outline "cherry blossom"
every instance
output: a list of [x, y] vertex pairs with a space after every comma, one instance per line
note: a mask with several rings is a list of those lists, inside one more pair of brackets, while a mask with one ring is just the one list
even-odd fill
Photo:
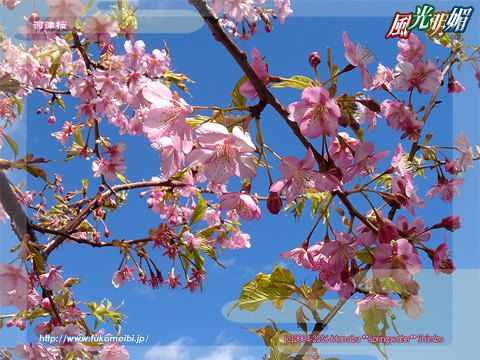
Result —
[[345, 48], [345, 56], [348, 61], [352, 66], [356, 67], [360, 67], [361, 73], [361, 78], [362, 84], [364, 89], [367, 90], [371, 89], [373, 84], [373, 79], [371, 75], [366, 67], [366, 65], [372, 62], [376, 59], [369, 49], [359, 43], [355, 48], [354, 44], [349, 40], [345, 31], [344, 30], [342, 37]]
[[244, 220], [249, 221], [253, 219], [260, 220], [261, 215], [261, 211], [258, 205], [256, 200], [251, 195], [243, 193], [231, 193], [220, 196], [221, 201], [220, 204], [220, 210], [230, 210], [235, 209], [238, 215]]
[[423, 316], [424, 310], [423, 305], [419, 302], [424, 300], [424, 299], [418, 296], [414, 295], [412, 296], [406, 297], [404, 305], [402, 302], [402, 307], [405, 311], [405, 314], [410, 318], [415, 320]]
[[56, 347], [62, 348], [66, 351], [79, 351], [83, 350], [84, 346], [82, 343], [74, 341], [67, 341], [67, 336], [74, 336], [81, 335], [80, 327], [76, 324], [69, 323], [64, 326], [57, 326], [53, 328], [51, 335], [59, 339], [63, 339], [62, 343], [58, 342], [54, 342], [53, 345], [58, 346]]
[[29, 289], [29, 282], [28, 277], [25, 271], [22, 267], [18, 267], [14, 265], [3, 263], [5, 264], [0, 264], [0, 291], [5, 292], [16, 290], [16, 294], [26, 294]]
[[40, 284], [44, 287], [48, 287], [51, 291], [55, 293], [59, 292], [63, 289], [64, 285], [64, 281], [62, 276], [58, 273], [62, 272], [59, 270], [61, 266], [57, 267], [57, 268], [50, 266], [48, 272], [43, 274], [39, 276]]
[[[357, 102], [357, 110], [353, 116], [356, 121], [360, 124], [368, 123], [367, 131], [374, 131], [377, 123], [377, 117], [381, 117], [377, 114], [377, 112], [371, 110], [366, 106], [359, 102]], [[365, 96], [360, 96], [360, 100], [361, 99], [371, 100], [371, 98], [369, 95], [366, 99]]]
[[441, 71], [437, 69], [434, 63], [429, 59], [424, 63], [418, 60], [413, 63], [402, 61], [395, 67], [395, 70], [400, 73], [400, 76], [396, 77], [392, 82], [393, 87], [397, 90], [401, 91], [405, 90], [410, 91], [416, 88], [421, 93], [428, 94], [434, 92], [441, 82], [443, 77]]
[[252, 178], [256, 176], [255, 166], [253, 160], [252, 153], [255, 149], [255, 146], [251, 140], [249, 133], [244, 131], [238, 126], [233, 127], [231, 134], [226, 127], [220, 124], [214, 123], [205, 123], [194, 129], [197, 136], [198, 142], [202, 147], [194, 149], [187, 155], [187, 161], [192, 165], [203, 164], [204, 168], [205, 174], [209, 180], [214, 180], [218, 183], [223, 183], [230, 179], [234, 174], [242, 178]]
[[388, 155], [389, 151], [387, 150], [383, 151], [373, 154], [374, 148], [374, 144], [368, 141], [358, 145], [355, 150], [355, 163], [345, 174], [343, 178], [344, 183], [350, 182], [353, 178], [356, 173], [359, 178], [364, 177], [375, 172], [377, 166], [376, 165], [378, 162]]
[[464, 179], [457, 178], [453, 178], [449, 181], [444, 178], [440, 178], [436, 184], [430, 188], [426, 195], [429, 201], [434, 195], [438, 194], [443, 202], [448, 202], [448, 203], [452, 202], [455, 195], [458, 196], [460, 195], [460, 190], [457, 186], [463, 186]]
[[117, 288], [123, 285], [124, 285], [125, 281], [129, 281], [130, 279], [134, 279], [134, 275], [133, 275], [132, 271], [136, 269], [136, 267], [129, 268], [125, 263], [123, 270], [119, 270], [114, 273], [112, 277], [112, 284], [113, 284], [115, 288]]
[[347, 263], [355, 257], [356, 251], [359, 245], [356, 240], [346, 233], [335, 231], [335, 241], [332, 241], [323, 245], [319, 252], [328, 258], [328, 268], [333, 272], [341, 273]]
[[128, 360], [130, 357], [128, 352], [123, 345], [121, 347], [119, 343], [106, 343], [98, 355], [99, 359], [100, 360]]
[[462, 134], [455, 137], [454, 142], [456, 149], [461, 153], [457, 157], [455, 163], [457, 170], [466, 170], [469, 166], [473, 166], [473, 151], [469, 143], [467, 138], [462, 131]]
[[83, 24], [84, 30], [84, 36], [87, 41], [91, 42], [95, 42], [99, 41], [107, 44], [110, 43], [111, 37], [117, 36], [118, 30], [118, 25], [116, 21], [110, 18], [110, 16], [106, 14], [102, 14], [99, 10], [91, 18], [87, 18]]
[[421, 59], [425, 54], [425, 44], [419, 40], [418, 36], [414, 34], [410, 34], [410, 36], [406, 39], [402, 39], [397, 42], [398, 47], [400, 52], [397, 56], [397, 61], [403, 61], [411, 63], [415, 62], [417, 59]]
[[82, 12], [84, 8], [84, 4], [77, 0], [45, 0], [46, 4], [50, 7], [48, 18], [52, 21], [67, 21], [68, 28], [73, 28], [75, 25], [76, 19], [80, 17]]
[[320, 87], [309, 87], [302, 91], [301, 98], [302, 102], [295, 102], [286, 107], [289, 114], [288, 120], [299, 123], [302, 135], [312, 138], [317, 138], [325, 132], [331, 137], [336, 136], [338, 131], [338, 120], [341, 115], [340, 109], [335, 99], [331, 99], [327, 89]]
[[293, 156], [290, 156], [282, 158], [282, 163], [278, 166], [284, 177], [275, 182], [270, 188], [270, 192], [278, 192], [284, 189], [286, 189], [285, 199], [289, 202], [293, 201], [300, 193], [306, 189], [311, 189], [315, 188], [315, 181], [317, 174], [315, 171], [311, 170], [315, 165], [315, 161], [313, 153], [311, 149], [308, 149], [304, 159], [300, 160]]
[[237, 22], [242, 22], [244, 17], [247, 20], [252, 23], [258, 20], [258, 15], [252, 5], [255, 2], [252, 0], [225, 0], [223, 7], [225, 12], [229, 14], [231, 18]]
[[399, 303], [391, 298], [389, 294], [382, 293], [375, 294], [369, 295], [362, 299], [357, 300], [354, 302], [357, 306], [355, 313], [361, 318], [363, 311], [371, 309], [375, 309], [378, 313], [382, 311], [388, 310], [394, 307], [399, 307]]
[[172, 93], [168, 87], [158, 81], [154, 81], [147, 84], [142, 92], [145, 99], [153, 104], [145, 117], [143, 125], [143, 130], [147, 135], [150, 141], [154, 143], [163, 137], [170, 137], [173, 145], [177, 151], [182, 151], [185, 153], [189, 153], [193, 146], [193, 130], [184, 117], [193, 113], [194, 109], [175, 93]]
[[393, 70], [386, 67], [380, 63], [379, 64], [377, 70], [377, 72], [373, 80], [372, 87], [368, 90], [375, 90], [379, 89], [383, 87], [387, 88], [390, 92], [391, 88], [391, 83], [393, 79]]
[[281, 24], [284, 24], [285, 22], [286, 17], [292, 14], [293, 10], [290, 8], [291, 4], [290, 5], [290, 0], [275, 0], [275, 6], [277, 7], [278, 11], [277, 15], [279, 18]]
[[376, 277], [383, 278], [390, 276], [394, 278], [398, 283], [404, 285], [409, 283], [412, 279], [412, 275], [416, 274], [421, 271], [422, 262], [407, 239], [397, 239], [392, 247], [390, 244], [382, 244], [378, 245], [375, 254], [375, 261], [372, 268], [373, 273]]
[[[256, 48], [251, 49], [251, 55], [253, 59], [251, 66], [255, 73], [262, 83], [266, 85], [269, 83], [268, 66], [266, 63], [264, 63], [260, 54]], [[253, 101], [258, 97], [257, 92], [253, 85], [249, 79], [248, 79], [240, 86], [239, 90], [240, 94], [245, 97], [251, 97]]]

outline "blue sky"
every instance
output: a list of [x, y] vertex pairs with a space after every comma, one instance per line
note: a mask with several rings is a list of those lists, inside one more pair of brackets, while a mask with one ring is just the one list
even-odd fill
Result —
[[[229, 317], [225, 316], [241, 292], [241, 286], [260, 272], [270, 273], [276, 263], [293, 270], [299, 282], [313, 277], [292, 264], [279, 258], [279, 254], [301, 245], [312, 225], [307, 213], [298, 223], [283, 214], [272, 216], [262, 207], [264, 215], [260, 224], [252, 222], [243, 229], [251, 235], [252, 249], [224, 252], [220, 260], [228, 269], [219, 268], [213, 261], [207, 261], [207, 283], [201, 293], [168, 290], [165, 286], [157, 290], [146, 289], [132, 281], [117, 290], [111, 284], [111, 277], [121, 259], [114, 249], [91, 249], [85, 246], [64, 245], [50, 256], [49, 261], [56, 266], [62, 264], [65, 278], [80, 275], [85, 282], [76, 287], [76, 300], [98, 301], [108, 297], [115, 305], [125, 301], [123, 310], [129, 317], [122, 330], [123, 334], [150, 335], [147, 346], [127, 346], [132, 359], [201, 360], [257, 360], [268, 350], [256, 334], [240, 329], [266, 326], [270, 317], [289, 332], [296, 330], [293, 304], [286, 304], [286, 315], [268, 305], [253, 313], [234, 311]], [[461, 214], [462, 228], [448, 237], [457, 270], [452, 276], [434, 275], [432, 270], [425, 270], [417, 276], [425, 309], [424, 318], [410, 320], [398, 309], [397, 327], [401, 334], [437, 334], [445, 337], [444, 345], [389, 345], [386, 350], [392, 360], [402, 357], [428, 358], [478, 354], [479, 304], [479, 176], [478, 167], [466, 172], [462, 194], [450, 207], [437, 199], [428, 202], [425, 211], [417, 213], [433, 223], [450, 214]], [[341, 36], [344, 29], [354, 44], [362, 41], [377, 57], [377, 62], [368, 66], [373, 74], [379, 61], [390, 68], [396, 65], [397, 39], [384, 39], [396, 11], [409, 13], [422, 4], [412, 1], [293, 1], [294, 16], [288, 17], [285, 26], [275, 22], [273, 32], [266, 35], [262, 29], [256, 38], [237, 44], [249, 54], [252, 47], [256, 47], [269, 65], [270, 74], [285, 77], [296, 75], [315, 77], [306, 60], [311, 52], [318, 51], [323, 61], [319, 68], [321, 78], [326, 79], [326, 45], [332, 48], [333, 61], [341, 68], [346, 64]], [[230, 92], [242, 73], [220, 44], [214, 41], [208, 29], [186, 1], [138, 1], [139, 33], [136, 38], [144, 40], [148, 51], [163, 47], [164, 39], [170, 50], [173, 70], [184, 73], [196, 82], [188, 87], [193, 97], [182, 95], [191, 105], [228, 105]], [[424, 133], [435, 130], [435, 139], [446, 146], [463, 130], [471, 144], [479, 144], [479, 93], [472, 68], [465, 66], [462, 72], [455, 73], [456, 78], [468, 89], [467, 93], [450, 96], [443, 87], [439, 96], [444, 102], [433, 111]], [[37, 116], [34, 111], [44, 103], [34, 100], [27, 104], [26, 113], [11, 135], [23, 139], [22, 148], [45, 157], [61, 158], [65, 155], [57, 153], [58, 143], [49, 135], [61, 128], [60, 110], [55, 125], [46, 124], [46, 116]], [[130, 239], [142, 237], [159, 223], [159, 216], [148, 210], [145, 201], [132, 191], [125, 208], [110, 216], [108, 224], [113, 238]], [[127, 177], [131, 180], [147, 179], [159, 173], [159, 159], [145, 137], [119, 137], [114, 126], [107, 128], [112, 142], [125, 141], [128, 149], [126, 153]], [[275, 113], [268, 110], [262, 116], [263, 134], [266, 142], [283, 156], [292, 155], [303, 158], [305, 152]], [[334, 319], [325, 333], [336, 335], [361, 335], [363, 322], [353, 313], [355, 296]], [[322, 348], [322, 357], [335, 356], [345, 360], [382, 358], [374, 346], [364, 343], [360, 345], [329, 345]], [[80, 188], [79, 178], [91, 176], [91, 162], [77, 161], [73, 169], [71, 164], [51, 163], [46, 167], [48, 174], [65, 173], [64, 184], [67, 189]], [[471, 44], [480, 44], [479, 2], [458, 2], [434, 1], [438, 11], [449, 11], [453, 5], [474, 6], [474, 15], [465, 33]], [[400, 136], [381, 121], [372, 139], [380, 143], [378, 150], [394, 150]], [[15, 341], [36, 341], [33, 331], [19, 332], [14, 329], [1, 329], [0, 346], [13, 346]], [[0, 227], [2, 262], [11, 260], [8, 249], [17, 244], [7, 225]], [[360, 71], [351, 71], [340, 84], [339, 93], [360, 91]], [[300, 99], [300, 89], [278, 89], [274, 93], [285, 106]], [[18, 26], [18, 19], [2, 8], [0, 13], [2, 26], [14, 33]], [[427, 45], [427, 55], [445, 57], [447, 52], [420, 35]], [[266, 174], [259, 174], [252, 191], [266, 195]], [[443, 241], [444, 232], [438, 231], [433, 236], [431, 247], [435, 247]], [[106, 1], [92, 6], [91, 13], [109, 6]], [[40, 183], [28, 178], [28, 189], [39, 189]], [[373, 93], [379, 102], [386, 98], [385, 94]], [[99, 185], [98, 179], [91, 179], [91, 190]], [[423, 198], [428, 188], [423, 186], [419, 193]], [[15, 173], [13, 178], [19, 182], [23, 174]], [[2, 308], [2, 314], [12, 313], [10, 308]], [[64, 119], [70, 121], [73, 115], [67, 112]], [[167, 273], [170, 266], [165, 262], [163, 271]], [[29, 2], [25, 1], [21, 9], [28, 9]], [[276, 169], [273, 176], [278, 178], [282, 175]], [[9, 158], [3, 147], [2, 157]], [[229, 182], [233, 189], [236, 178]]]

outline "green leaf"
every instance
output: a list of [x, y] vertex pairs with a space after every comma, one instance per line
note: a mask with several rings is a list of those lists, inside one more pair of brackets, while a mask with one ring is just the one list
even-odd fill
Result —
[[214, 231], [218, 229], [222, 228], [222, 225], [214, 225], [216, 226], [212, 226], [198, 232], [195, 236], [204, 238], [206, 239], [213, 235]]
[[284, 81], [279, 83], [275, 83], [268, 85], [268, 87], [273, 88], [279, 88], [288, 87], [300, 89], [306, 89], [307, 87], [311, 87], [315, 82], [311, 79], [307, 77], [303, 76], [294, 76]]
[[4, 91], [9, 93], [14, 94], [20, 90], [21, 88], [20, 82], [17, 80], [12, 78], [10, 74], [6, 74], [0, 77], [0, 91]]
[[247, 76], [245, 75], [239, 80], [235, 86], [231, 95], [233, 103], [236, 107], [241, 107], [246, 105], [246, 101], [247, 101], [246, 97], [240, 94], [239, 89], [242, 84], [247, 80]]
[[[367, 249], [363, 249], [361, 250], [357, 250], [356, 253], [356, 258], [362, 262], [366, 264], [372, 264], [372, 259]], [[375, 251], [375, 248], [369, 249], [371, 253]]]
[[203, 266], [205, 261], [203, 257], [200, 254], [198, 249], [194, 248], [192, 252], [195, 260], [195, 265], [197, 269], [203, 269]]
[[7, 142], [11, 148], [14, 153], [15, 157], [16, 159], [16, 157], [19, 152], [18, 147], [15, 141], [12, 139], [2, 131], [0, 131], [0, 132]]
[[86, 13], [94, 1], [95, 0], [90, 0], [85, 6], [82, 12], [80, 17], [86, 16], [85, 15]]
[[296, 313], [296, 317], [297, 325], [306, 333], [304, 334], [308, 334], [307, 323], [306, 325], [305, 319], [308, 320], [310, 319], [304, 314], [303, 310], [303, 306], [301, 306], [297, 309]]
[[13, 96], [10, 98], [13, 103], [13, 105], [17, 107], [18, 111], [18, 113], [20, 116], [23, 111], [24, 106], [22, 102], [19, 97]]
[[271, 339], [275, 336], [276, 332], [272, 326], [270, 324], [259, 329], [242, 328], [242, 329], [250, 331], [257, 333], [258, 336], [263, 338], [264, 341], [266, 346], [270, 347]]
[[217, 261], [217, 256], [214, 251], [214, 249], [212, 246], [202, 243], [200, 246], [200, 250], [201, 250], [208, 256], [214, 260], [217, 264], [223, 268], [227, 268], [226, 267]]
[[37, 166], [33, 165], [28, 165], [27, 164], [26, 169], [27, 172], [35, 177], [38, 177], [44, 180], [45, 181], [47, 181], [47, 176], [45, 171]]
[[369, 309], [362, 312], [362, 317], [364, 321], [364, 325], [363, 328], [364, 330], [366, 335], [378, 336], [379, 334], [379, 329], [378, 325], [380, 321], [380, 318], [378, 314], [377, 315], [377, 310], [373, 308]]
[[202, 219], [206, 211], [206, 202], [203, 198], [199, 192], [198, 194], [199, 200], [195, 209], [191, 217], [190, 226], [191, 226], [196, 223]]
[[129, 183], [128, 179], [124, 176], [118, 173], [116, 173], [117, 178], [123, 183], [125, 184]]
[[338, 66], [335, 64], [333, 64], [330, 69], [331, 71], [331, 77], [334, 79], [331, 80], [332, 85], [336, 85], [338, 82], [338, 77], [337, 77], [333, 78], [334, 76], [335, 76], [340, 72]]
[[295, 279], [291, 272], [288, 270], [284, 269], [278, 265], [276, 265], [270, 276], [270, 281], [271, 281], [275, 283], [283, 283], [295, 285]]

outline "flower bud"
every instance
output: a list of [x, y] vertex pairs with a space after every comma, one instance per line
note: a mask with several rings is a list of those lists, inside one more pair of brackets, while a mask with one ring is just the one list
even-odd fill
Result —
[[265, 25], [265, 30], [268, 34], [269, 33], [272, 31], [272, 27], [270, 23], [269, 23]]
[[480, 70], [478, 70], [479, 71], [476, 71], [475, 77], [480, 83]]
[[99, 207], [96, 211], [96, 213], [95, 213], [97, 217], [101, 217], [102, 215], [102, 211]]
[[347, 127], [348, 125], [348, 117], [344, 114], [342, 112], [342, 114], [338, 120], [339, 121], [339, 125], [342, 127]]
[[450, 258], [446, 258], [448, 259], [443, 260], [441, 264], [441, 272], [442, 272], [448, 275], [452, 274], [456, 269], [456, 268], [453, 263], [453, 262]]
[[104, 237], [107, 238], [110, 236], [110, 232], [107, 228], [104, 233]]
[[36, 113], [37, 115], [41, 113], [43, 109], [44, 108], [40, 108], [38, 109], [37, 109]]
[[381, 242], [384, 243], [390, 243], [390, 241], [394, 239], [399, 237], [399, 235], [396, 227], [390, 224], [386, 223], [379, 227], [378, 232], [378, 236]]
[[105, 187], [103, 184], [99, 186], [98, 190], [101, 192], [105, 191]]
[[12, 327], [14, 325], [15, 321], [12, 317], [11, 319], [8, 320], [5, 325], [8, 327]]
[[412, 278], [411, 282], [405, 285], [407, 292], [411, 295], [418, 295], [420, 287], [418, 283], [414, 280]]
[[30, 15], [29, 20], [31, 24], [32, 22], [32, 25], [35, 21], [39, 21], [40, 19], [39, 14], [36, 12], [34, 12]]
[[382, 194], [381, 195], [382, 199], [390, 206], [395, 209], [400, 209], [402, 205], [401, 201], [396, 197], [396, 195], [388, 193], [384, 193]]
[[447, 160], [445, 165], [445, 169], [449, 174], [454, 175], [457, 173], [457, 169], [454, 161]]
[[460, 228], [461, 224], [459, 219], [459, 215], [450, 215], [450, 216], [443, 218], [441, 222], [434, 225], [433, 225], [432, 229], [443, 228], [447, 230], [452, 232]]
[[48, 115], [50, 113], [50, 109], [49, 107], [45, 108], [44, 113], [44, 114]]
[[16, 327], [20, 329], [21, 330], [25, 330], [26, 326], [26, 322], [22, 320], [17, 320], [16, 323]]
[[56, 119], [54, 115], [53, 114], [47, 119], [47, 123], [52, 124], [54, 124], [56, 121]]
[[281, 197], [279, 196], [277, 192], [270, 192], [267, 201], [267, 208], [271, 214], [277, 215], [279, 213], [283, 206]]
[[311, 67], [315, 69], [321, 62], [321, 59], [318, 53], [316, 52], [314, 52], [309, 56], [308, 61]]

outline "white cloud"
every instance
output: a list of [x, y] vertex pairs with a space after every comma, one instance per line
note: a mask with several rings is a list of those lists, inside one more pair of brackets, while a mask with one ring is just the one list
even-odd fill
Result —
[[156, 344], [150, 349], [146, 352], [144, 358], [147, 360], [190, 360], [190, 354], [188, 346], [186, 344], [190, 343], [191, 339], [187, 337], [182, 337], [168, 345], [164, 345]]
[[218, 347], [205, 357], [196, 358], [195, 360], [255, 360], [252, 356], [245, 356], [246, 351], [247, 352], [245, 347], [234, 345], [227, 345]]

